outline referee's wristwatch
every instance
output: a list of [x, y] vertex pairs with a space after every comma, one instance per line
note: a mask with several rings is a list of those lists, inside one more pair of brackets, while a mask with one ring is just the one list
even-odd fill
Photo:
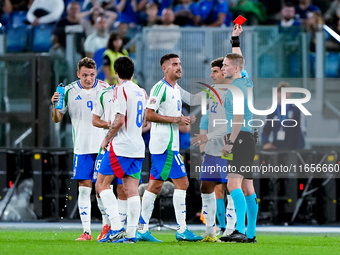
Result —
[[234, 145], [234, 142], [230, 140], [227, 140], [227, 144], [230, 145]]

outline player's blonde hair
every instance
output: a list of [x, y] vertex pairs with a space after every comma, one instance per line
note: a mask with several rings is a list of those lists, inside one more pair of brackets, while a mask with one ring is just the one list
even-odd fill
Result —
[[243, 56], [237, 53], [231, 53], [227, 54], [225, 58], [229, 59], [232, 63], [234, 66], [238, 66], [240, 70], [240, 72], [244, 69], [244, 65], [245, 61]]

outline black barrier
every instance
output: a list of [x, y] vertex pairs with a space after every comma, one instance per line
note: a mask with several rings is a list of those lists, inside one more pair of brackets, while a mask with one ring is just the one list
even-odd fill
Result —
[[[77, 203], [78, 186], [76, 181], [72, 180], [72, 170], [73, 154], [72, 149], [34, 149], [16, 149], [0, 149], [0, 208], [5, 207], [3, 202], [9, 191], [20, 173], [19, 183], [26, 179], [32, 179], [34, 184], [31, 200], [37, 220], [55, 221], [79, 219]], [[311, 172], [302, 174], [292, 173], [286, 177], [279, 175], [268, 178], [259, 175], [253, 180], [259, 203], [259, 209], [258, 220], [259, 224], [264, 223], [277, 224], [286, 223], [334, 223], [340, 221], [339, 207], [340, 193], [340, 181], [334, 173], [327, 176]], [[299, 151], [258, 151], [254, 159], [254, 166], [274, 165], [309, 164], [309, 171], [311, 164], [333, 165], [339, 165], [340, 152], [333, 150], [303, 150]], [[189, 181], [189, 187], [187, 193], [187, 216], [188, 222], [199, 222], [198, 214], [201, 210], [201, 198], [199, 189], [200, 183], [198, 177], [188, 171]], [[153, 217], [157, 218], [158, 210], [162, 210], [162, 220], [169, 222], [175, 222], [171, 196], [169, 199], [163, 201], [162, 206], [155, 206]], [[200, 164], [200, 155], [193, 156], [193, 152], [181, 151], [187, 170], [194, 164]], [[147, 183], [149, 179], [149, 172], [151, 165], [149, 153], [147, 151], [142, 171], [142, 183]], [[101, 216], [97, 208], [94, 187], [92, 193], [92, 220], [100, 220]]]

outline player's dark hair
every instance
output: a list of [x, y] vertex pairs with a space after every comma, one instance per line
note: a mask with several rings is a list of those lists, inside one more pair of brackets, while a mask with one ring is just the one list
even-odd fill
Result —
[[88, 57], [85, 57], [79, 61], [77, 67], [77, 71], [79, 72], [81, 68], [81, 67], [85, 67], [90, 69], [94, 69], [96, 70], [97, 68], [96, 63], [93, 59]]
[[134, 63], [131, 58], [127, 57], [123, 56], [125, 57], [120, 57], [115, 60], [114, 65], [114, 69], [117, 73], [119, 77], [120, 78], [124, 80], [130, 80], [132, 77], [134, 73]]
[[219, 67], [221, 69], [223, 65], [223, 63], [224, 57], [219, 57], [221, 58], [218, 58], [212, 61], [211, 64], [211, 68], [215, 67]]
[[163, 56], [162, 57], [160, 60], [160, 65], [162, 66], [164, 63], [165, 62], [171, 59], [172, 58], [178, 58], [180, 57], [176, 54], [172, 53], [167, 53], [169, 54], [166, 54]]

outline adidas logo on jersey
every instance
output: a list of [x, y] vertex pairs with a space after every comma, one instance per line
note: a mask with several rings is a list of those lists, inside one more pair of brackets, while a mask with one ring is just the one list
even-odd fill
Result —
[[172, 95], [172, 99], [176, 98], [174, 97], [176, 96]]
[[77, 100], [82, 100], [81, 96], [79, 95], [74, 99]]

